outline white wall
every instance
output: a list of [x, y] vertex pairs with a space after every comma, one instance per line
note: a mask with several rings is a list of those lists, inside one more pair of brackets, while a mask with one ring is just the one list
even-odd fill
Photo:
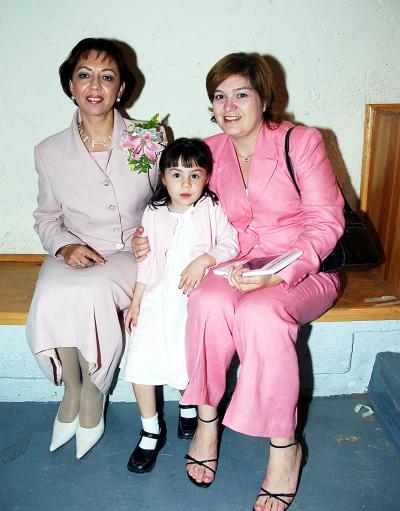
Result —
[[[81, 38], [91, 36], [115, 38], [126, 42], [135, 49], [139, 67], [146, 81], [142, 94], [129, 112], [132, 117], [147, 118], [157, 112], [163, 117], [169, 115], [169, 123], [176, 136], [205, 136], [218, 131], [209, 121], [204, 83], [206, 72], [221, 57], [233, 51], [255, 51], [273, 56], [285, 70], [290, 110], [298, 121], [328, 130], [328, 141], [340, 181], [358, 193], [359, 188], [365, 103], [399, 102], [400, 1], [395, 0], [154, 0], [147, 2], [132, 0], [107, 1], [93, 0], [60, 2], [52, 0], [0, 0], [1, 97], [0, 150], [0, 253], [23, 253], [42, 252], [41, 246], [32, 229], [32, 212], [36, 203], [36, 176], [33, 166], [33, 146], [42, 139], [64, 128], [69, 124], [74, 109], [58, 84], [58, 67], [70, 50]], [[335, 136], [339, 151], [335, 150]]]

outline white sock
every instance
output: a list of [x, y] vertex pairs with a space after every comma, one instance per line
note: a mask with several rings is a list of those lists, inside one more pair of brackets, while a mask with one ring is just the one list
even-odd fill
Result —
[[[158, 417], [158, 412], [153, 417], [149, 418], [145, 418], [141, 417], [142, 424], [144, 431], [149, 433], [158, 434], [160, 430], [159, 426]], [[142, 437], [139, 446], [144, 449], [155, 449], [157, 443], [157, 439]]]
[[189, 408], [179, 408], [179, 412], [181, 417], [186, 418], [193, 418], [197, 417], [197, 408], [195, 407], [191, 407]]

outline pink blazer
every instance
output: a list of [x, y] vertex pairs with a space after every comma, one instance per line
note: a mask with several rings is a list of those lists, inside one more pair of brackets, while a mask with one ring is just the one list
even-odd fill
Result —
[[251, 164], [247, 196], [234, 148], [230, 137], [223, 133], [204, 139], [212, 151], [214, 159], [214, 168], [210, 183], [212, 188], [218, 196], [229, 220], [239, 233], [240, 252], [239, 258], [257, 257], [263, 255], [277, 255], [288, 250], [299, 249], [303, 251], [303, 256], [283, 270], [279, 274], [289, 286], [293, 286], [309, 274], [317, 272], [321, 262], [331, 251], [342, 234], [344, 225], [343, 208], [343, 199], [327, 156], [322, 137], [317, 129], [298, 126], [292, 131], [290, 141], [291, 149], [290, 153], [296, 177], [301, 193], [299, 197], [286, 166], [284, 145], [285, 135], [292, 124], [284, 121], [277, 129], [273, 130], [264, 125], [260, 131]]
[[[136, 226], [140, 224], [141, 217], [150, 195], [149, 176], [130, 171], [124, 151], [120, 146], [120, 134], [132, 122], [124, 119], [114, 110], [114, 123], [111, 146], [111, 153], [106, 174], [101, 170], [86, 149], [81, 140], [77, 129], [78, 109], [69, 128], [42, 141], [35, 149], [35, 161], [39, 179], [38, 206], [34, 213], [35, 221], [34, 227], [42, 242], [44, 249], [54, 256], [58, 249], [66, 244], [81, 243], [87, 244], [100, 253], [105, 255], [123, 250], [131, 251], [130, 240]], [[157, 169], [153, 169], [150, 176], [153, 180]]]
[[[239, 253], [239, 247], [237, 233], [228, 220], [220, 205], [213, 205], [211, 198], [207, 197], [188, 210], [184, 214], [190, 214], [196, 236], [191, 251], [192, 260], [205, 253], [214, 256], [218, 264], [231, 260]], [[144, 261], [138, 263], [137, 281], [147, 284], [146, 292], [154, 284], [158, 283], [163, 279], [165, 271], [166, 255], [173, 237], [175, 228], [178, 221], [170, 215], [166, 206], [162, 206], [155, 209], [147, 207], [143, 215], [142, 224], [144, 228], [144, 234], [149, 237], [151, 251]]]

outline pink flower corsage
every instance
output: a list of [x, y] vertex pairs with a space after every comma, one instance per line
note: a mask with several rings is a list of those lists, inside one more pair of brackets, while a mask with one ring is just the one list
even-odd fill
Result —
[[130, 169], [139, 173], [148, 173], [152, 166], [156, 163], [158, 158], [164, 147], [162, 134], [159, 130], [158, 117], [158, 113], [149, 121], [134, 125], [132, 131], [124, 130], [121, 135], [121, 145], [125, 150]]

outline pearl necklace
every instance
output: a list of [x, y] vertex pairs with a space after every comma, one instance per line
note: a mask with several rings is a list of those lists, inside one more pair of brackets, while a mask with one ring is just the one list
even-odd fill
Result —
[[110, 135], [106, 137], [100, 138], [94, 138], [89, 135], [85, 133], [83, 121], [82, 121], [78, 123], [78, 131], [83, 143], [87, 145], [92, 147], [94, 150], [96, 145], [101, 145], [105, 148], [106, 148], [110, 145], [112, 138], [112, 136]]

